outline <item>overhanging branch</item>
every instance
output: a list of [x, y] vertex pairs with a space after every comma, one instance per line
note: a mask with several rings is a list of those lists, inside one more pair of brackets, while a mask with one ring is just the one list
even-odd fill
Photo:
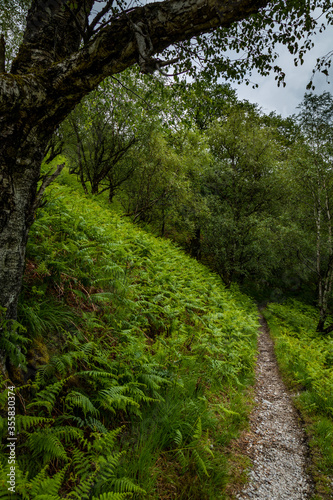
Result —
[[[104, 78], [118, 73], [135, 63], [139, 63], [149, 72], [152, 68], [147, 68], [147, 61], [153, 61], [151, 57], [164, 51], [168, 46], [212, 30], [220, 26], [227, 27], [257, 11], [269, 2], [265, 0], [241, 0], [237, 2], [221, 0], [171, 0], [162, 2], [151, 3], [143, 7], [139, 7], [114, 18], [110, 24], [98, 32], [95, 37], [80, 50], [60, 63], [55, 65], [48, 70], [49, 78], [57, 92], [66, 92], [70, 86], [72, 95], [76, 92], [80, 94], [87, 93], [98, 85]], [[163, 66], [167, 63], [161, 62]]]

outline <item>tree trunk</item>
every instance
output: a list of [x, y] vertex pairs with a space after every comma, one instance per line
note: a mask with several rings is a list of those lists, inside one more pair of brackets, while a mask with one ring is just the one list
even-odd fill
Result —
[[190, 255], [198, 260], [200, 260], [201, 256], [201, 229], [199, 226], [195, 231], [195, 235], [191, 238], [190, 243]]
[[8, 126], [0, 129], [0, 136], [2, 140], [0, 146], [0, 305], [6, 308], [6, 318], [15, 320], [17, 316], [17, 304], [22, 282], [25, 260], [25, 252], [29, 230], [34, 219], [34, 204], [36, 196], [36, 190], [40, 172], [40, 167], [44, 154], [45, 141], [38, 140], [34, 134], [29, 141], [23, 141], [22, 147], [15, 148], [15, 137], [18, 131], [13, 129], [14, 127]]
[[325, 324], [327, 315], [323, 309], [320, 310], [320, 315], [316, 330], [318, 332], [324, 332], [325, 328]]
[[113, 187], [111, 186], [110, 185], [109, 191], [108, 200], [110, 204], [113, 202], [113, 199], [115, 195], [115, 191]]

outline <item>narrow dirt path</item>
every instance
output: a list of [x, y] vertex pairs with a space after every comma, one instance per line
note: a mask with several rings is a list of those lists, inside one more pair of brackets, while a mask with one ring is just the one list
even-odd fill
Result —
[[249, 475], [249, 482], [242, 491], [236, 495], [236, 499], [281, 500], [303, 500], [311, 498], [312, 488], [312, 483], [306, 471], [308, 463], [308, 451], [305, 442], [305, 437], [299, 422], [298, 415], [293, 406], [291, 398], [282, 381], [279, 373], [273, 346], [266, 322], [261, 315], [260, 322], [261, 323], [256, 377], [255, 398], [256, 406], [250, 417], [251, 428], [249, 433], [243, 436], [243, 451], [252, 459], [253, 467]]

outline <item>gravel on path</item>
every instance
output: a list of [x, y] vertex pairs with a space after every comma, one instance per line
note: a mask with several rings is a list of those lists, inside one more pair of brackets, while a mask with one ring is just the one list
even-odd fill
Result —
[[313, 484], [306, 471], [309, 461], [308, 451], [305, 435], [301, 427], [297, 412], [293, 406], [291, 398], [282, 381], [279, 372], [274, 352], [273, 342], [269, 335], [268, 327], [263, 317], [260, 316], [261, 331], [258, 343], [258, 356], [256, 372], [255, 407], [250, 417], [250, 431], [247, 435], [245, 446], [245, 452], [251, 459], [253, 467], [249, 474], [249, 481], [242, 491], [235, 496], [240, 500], [250, 499], [271, 500], [304, 500], [312, 498]]

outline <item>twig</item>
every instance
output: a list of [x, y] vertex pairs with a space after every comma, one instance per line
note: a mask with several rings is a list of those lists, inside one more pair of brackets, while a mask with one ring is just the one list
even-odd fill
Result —
[[65, 163], [58, 165], [56, 169], [53, 174], [45, 176], [41, 185], [37, 193], [33, 206], [33, 213], [37, 210], [40, 205], [42, 198], [46, 188], [50, 185], [61, 172], [65, 166]]

